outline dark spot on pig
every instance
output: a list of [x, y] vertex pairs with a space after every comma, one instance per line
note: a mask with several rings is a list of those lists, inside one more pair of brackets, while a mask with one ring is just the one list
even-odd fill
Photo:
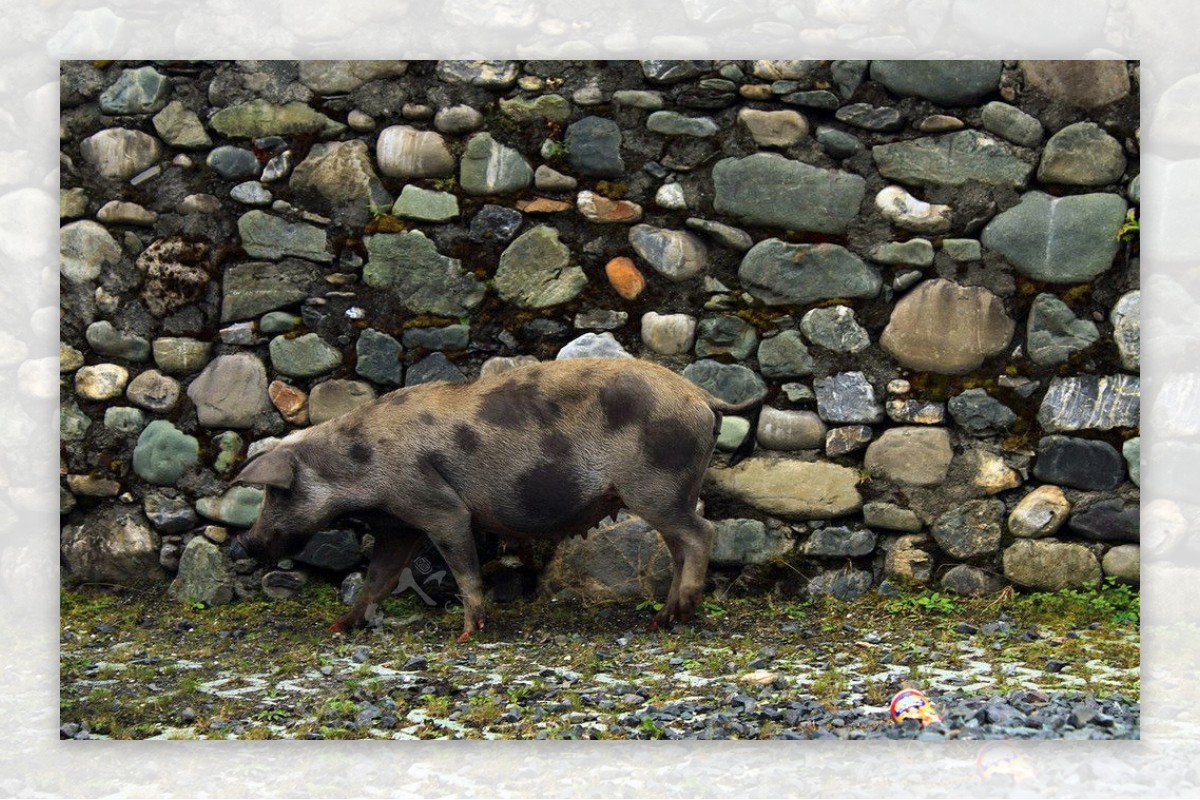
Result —
[[563, 415], [558, 403], [550, 398], [534, 383], [522, 383], [510, 379], [484, 396], [479, 408], [479, 420], [490, 424], [511, 429], [551, 425]]
[[619, 429], [638, 421], [648, 419], [653, 413], [655, 404], [652, 389], [645, 380], [635, 375], [621, 374], [601, 389], [599, 399], [604, 415], [605, 424], [610, 428]]
[[422, 411], [418, 417], [418, 422], [424, 425], [433, 425], [435, 422], [435, 418], [433, 414], [427, 411]]
[[467, 454], [472, 453], [477, 450], [481, 443], [481, 438], [477, 432], [468, 425], [459, 423], [455, 428], [454, 434], [456, 444], [460, 451]]
[[574, 449], [569, 437], [559, 431], [551, 431], [543, 435], [541, 442], [541, 454], [544, 461], [561, 463], [570, 460], [574, 454]]
[[680, 471], [692, 466], [697, 458], [698, 445], [694, 432], [687, 426], [675, 419], [649, 421], [643, 428], [641, 435], [643, 450], [651, 466], [665, 471]]
[[409, 398], [407, 393], [402, 390], [397, 390], [386, 395], [386, 402], [392, 405], [398, 406], [406, 403]]
[[549, 526], [572, 518], [583, 503], [581, 485], [572, 467], [561, 463], [542, 463], [529, 470], [518, 478], [516, 488], [519, 504], [531, 528], [537, 528]]
[[370, 461], [373, 456], [373, 448], [369, 445], [360, 442], [356, 442], [350, 446], [349, 454], [351, 458], [358, 463], [363, 464]]

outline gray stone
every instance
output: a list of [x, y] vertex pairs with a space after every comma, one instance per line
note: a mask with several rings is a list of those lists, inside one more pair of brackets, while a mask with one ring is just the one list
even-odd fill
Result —
[[406, 73], [409, 64], [405, 61], [387, 60], [301, 60], [299, 64], [299, 81], [316, 93], [322, 95], [352, 92], [369, 82], [385, 78], [400, 77]]
[[1032, 470], [1034, 477], [1044, 482], [1090, 491], [1110, 491], [1120, 484], [1124, 476], [1124, 460], [1112, 445], [1102, 441], [1087, 440], [1057, 435], [1044, 436], [1038, 443], [1037, 457]]
[[959, 186], [972, 182], [1017, 189], [1025, 188], [1034, 166], [1021, 159], [1009, 146], [978, 131], [964, 130], [946, 135], [908, 140], [872, 147], [872, 154], [881, 176], [911, 186]]
[[121, 247], [102, 225], [89, 220], [82, 220], [63, 226], [60, 230], [60, 273], [70, 282], [76, 284], [95, 280], [100, 277], [105, 268], [117, 265], [122, 257]]
[[861, 425], [851, 425], [834, 428], [828, 431], [825, 442], [825, 452], [828, 457], [835, 457], [845, 455], [862, 449], [867, 446], [873, 437], [873, 431], [869, 426]]
[[179, 149], [205, 149], [212, 146], [212, 141], [196, 113], [185, 108], [180, 101], [171, 101], [152, 120], [156, 133], [168, 144]]
[[289, 182], [290, 188], [304, 196], [314, 195], [324, 201], [323, 206], [354, 221], [366, 223], [371, 204], [384, 205], [393, 199], [383, 187], [373, 167], [367, 145], [364, 141], [356, 139], [348, 141], [314, 144], [304, 159], [296, 166]]
[[791, 147], [808, 136], [809, 128], [807, 121], [800, 113], [792, 110], [767, 111], [743, 107], [738, 114], [738, 122], [744, 126], [758, 145], [766, 147]]
[[330, 372], [342, 363], [342, 352], [327, 343], [316, 333], [309, 333], [302, 336], [291, 338], [281, 335], [270, 340], [269, 351], [272, 364], [275, 370], [287, 376], [303, 378], [314, 377]]
[[835, 423], [875, 423], [884, 419], [884, 410], [882, 404], [877, 401], [873, 387], [862, 372], [854, 371], [837, 374], [814, 381], [818, 411], [823, 421]]
[[278, 262], [250, 262], [228, 267], [223, 271], [222, 290], [221, 323], [254, 317], [269, 311], [300, 302], [306, 298], [320, 279], [320, 271], [313, 264], [297, 259], [288, 258]]
[[1140, 174], [1130, 181], [1127, 190], [1127, 195], [1131, 203], [1135, 205], [1140, 204]]
[[998, 90], [1002, 64], [999, 60], [878, 60], [870, 61], [870, 79], [880, 82], [890, 91], [901, 96], [919, 96], [942, 106], [961, 106], [973, 104], [981, 98]]
[[981, 499], [970, 501], [938, 517], [931, 527], [933, 538], [944, 552], [956, 559], [965, 560], [991, 555], [999, 552], [1001, 541], [1001, 523], [1004, 513], [1004, 504], [998, 499]]
[[1030, 310], [1027, 325], [1027, 352], [1033, 362], [1041, 366], [1053, 366], [1065, 362], [1074, 353], [1085, 349], [1097, 341], [1099, 333], [1095, 324], [1089, 320], [1077, 318], [1068, 306], [1055, 296], [1047, 293], [1041, 293], [1035, 298]]
[[927, 541], [925, 536], [901, 536], [896, 539], [887, 550], [884, 562], [884, 573], [889, 580], [922, 584], [927, 584], [932, 578], [934, 562], [930, 554], [917, 546]]
[[851, 220], [858, 214], [865, 191], [865, 179], [847, 172], [822, 169], [772, 153], [757, 153], [746, 157], [721, 159], [713, 168], [714, 208], [718, 213], [730, 214], [745, 223], [777, 227], [798, 231], [836, 234], [844, 232]]
[[250, 353], [237, 353], [219, 357], [211, 362], [188, 387], [188, 395], [196, 406], [199, 423], [206, 427], [250, 428], [257, 416], [270, 409], [266, 370], [258, 357]]
[[327, 239], [325, 231], [315, 226], [298, 222], [291, 222], [258, 210], [251, 210], [238, 219], [238, 228], [243, 248], [249, 256], [274, 260], [289, 256], [325, 263], [332, 262], [333, 256], [327, 249]]
[[308, 581], [308, 576], [303, 572], [292, 570], [272, 570], [263, 575], [260, 582], [261, 589], [268, 598], [275, 600], [283, 600], [290, 599], [296, 596]]
[[948, 238], [942, 240], [942, 250], [945, 255], [954, 260], [960, 262], [977, 261], [981, 259], [982, 255], [981, 243], [974, 239], [952, 239]]
[[199, 463], [199, 442], [195, 437], [184, 434], [171, 423], [165, 420], [153, 420], [140, 434], [132, 456], [132, 462], [135, 473], [149, 483], [166, 486], [174, 484], [192, 467]]
[[173, 375], [185, 375], [190, 374], [204, 367], [210, 361], [212, 344], [189, 337], [159, 337], [154, 340], [152, 346], [155, 364], [164, 372]]
[[168, 590], [171, 597], [177, 600], [190, 603], [202, 603], [210, 607], [226, 604], [232, 601], [234, 594], [234, 571], [228, 556], [215, 544], [202, 536], [196, 536], [191, 539], [180, 557], [178, 571]]
[[741, 365], [719, 363], [708, 358], [688, 365], [682, 372], [683, 376], [710, 393], [726, 402], [735, 404], [764, 396], [766, 392], [766, 385], [758, 375], [748, 368]]
[[471, 137], [462, 158], [459, 182], [464, 192], [474, 195], [487, 195], [513, 193], [528, 187], [533, 180], [533, 170], [519, 151], [496, 142], [489, 133], [483, 132]]
[[440, 255], [434, 243], [420, 231], [414, 230], [396, 234], [378, 234], [365, 238], [369, 260], [363, 271], [364, 283], [375, 288], [389, 288], [412, 313], [457, 317], [464, 316], [484, 298], [485, 286], [462, 268], [459, 260]]
[[118, 331], [108, 320], [100, 320], [89, 325], [85, 332], [85, 337], [90, 347], [97, 353], [102, 356], [138, 362], [147, 360], [150, 353], [150, 342], [143, 337], [134, 334]]
[[152, 226], [157, 220], [158, 214], [136, 203], [112, 200], [108, 202], [97, 211], [96, 218], [103, 223], [113, 225], [129, 225]]
[[873, 247], [869, 255], [871, 259], [877, 262], [892, 265], [930, 266], [933, 262], [934, 254], [932, 244], [927, 239], [919, 238], [914, 238], [904, 242], [896, 242], [882, 243]]
[[571, 265], [572, 253], [560, 240], [557, 229], [541, 224], [519, 236], [501, 254], [494, 281], [494, 285], [502, 299], [512, 302], [523, 308], [544, 308], [567, 302], [578, 296], [588, 281], [581, 267]]
[[643, 315], [641, 322], [641, 338], [646, 347], [653, 352], [665, 355], [677, 355], [689, 352], [694, 342], [697, 326], [696, 318], [686, 314], [661, 314], [651, 311]]
[[1096, 502], [1084, 508], [1076, 508], [1066, 525], [1072, 534], [1091, 540], [1106, 542], [1138, 542], [1140, 538], [1140, 506], [1136, 503], [1128, 503], [1120, 498], [1111, 498]]
[[470, 336], [470, 326], [463, 324], [442, 327], [420, 328], [407, 328], [402, 335], [401, 342], [407, 349], [418, 349], [452, 351], [465, 350], [469, 344]]
[[843, 123], [869, 131], [895, 131], [904, 127], [904, 117], [898, 109], [887, 107], [878, 107], [865, 103], [854, 103], [839, 107], [834, 116]]
[[921, 530], [922, 524], [916, 513], [911, 510], [883, 501], [866, 502], [863, 508], [864, 522], [870, 527], [914, 533]]
[[168, 413], [175, 408], [181, 393], [180, 383], [173, 378], [163, 375], [159, 370], [151, 369], [140, 373], [130, 382], [126, 391], [126, 395], [130, 401], [143, 408], [158, 413]]
[[689, 232], [664, 229], [638, 223], [629, 230], [629, 241], [634, 250], [658, 272], [672, 281], [679, 282], [695, 277], [706, 269], [708, 262], [707, 249], [702, 240]]
[[625, 166], [620, 153], [622, 138], [619, 126], [615, 121], [597, 116], [589, 116], [572, 123], [567, 129], [564, 141], [567, 151], [567, 161], [573, 171], [592, 177], [603, 178], [619, 178], [625, 173]]
[[1117, 232], [1125, 220], [1126, 202], [1116, 194], [1096, 193], [1055, 198], [1036, 190], [1023, 195], [1020, 203], [995, 217], [985, 228], [982, 235], [982, 245], [1005, 256], [1023, 274], [1033, 279], [1055, 284], [1088, 282], [1110, 268], [1119, 248]]
[[589, 309], [576, 314], [574, 320], [574, 328], [579, 329], [604, 330], [615, 330], [623, 327], [627, 324], [629, 315], [627, 312], [607, 309]]
[[316, 425], [338, 417], [374, 400], [376, 396], [372, 387], [364, 381], [334, 379], [315, 384], [309, 395], [308, 407], [310, 423]]
[[1109, 430], [1115, 428], [1135, 428], [1140, 423], [1140, 379], [1136, 376], [1119, 374], [1108, 376], [1087, 375], [1076, 377], [1053, 377], [1038, 413], [1038, 421], [1046, 432], [1057, 432], [1081, 430]]
[[712, 467], [708, 472], [712, 488], [717, 493], [726, 495], [770, 515], [797, 520], [828, 519], [855, 514], [861, 508], [862, 500], [857, 488], [858, 475], [856, 470], [826, 462], [810, 462], [754, 456], [742, 461], [733, 467]]
[[1013, 320], [1008, 316], [1000, 299], [983, 287], [964, 287], [940, 278], [924, 282], [907, 294], [893, 307], [891, 318], [880, 339], [880, 345], [904, 366], [915, 370], [936, 372], [942, 374], [963, 374], [978, 368], [986, 359], [999, 354], [1007, 348], [1015, 328]]
[[717, 133], [719, 128], [716, 122], [710, 117], [688, 117], [675, 111], [655, 111], [648, 116], [646, 124], [647, 129], [653, 132], [669, 136], [688, 136], [702, 138], [710, 137]]
[[839, 305], [824, 308], [814, 309], [806, 313], [800, 323], [801, 330], [810, 342], [830, 350], [843, 353], [858, 353], [870, 346], [870, 337], [866, 330], [857, 323], [853, 310], [846, 306]]
[[832, 128], [822, 126], [817, 128], [817, 140], [831, 157], [842, 159], [849, 158], [861, 151], [863, 147], [862, 142], [856, 137], [848, 133]]
[[1008, 430], [1017, 419], [1016, 414], [1001, 402], [992, 398], [983, 388], [975, 388], [963, 392], [951, 398], [948, 403], [948, 409], [955, 422], [962, 428], [973, 435], [980, 436], [988, 436], [998, 434]]
[[866, 60], [835, 60], [830, 64], [831, 74], [840, 94], [844, 97], [850, 97], [861, 84], [865, 76], [870, 63]]
[[1140, 486], [1140, 437], [1133, 437], [1122, 444], [1122, 454], [1126, 460], [1130, 479], [1134, 484]]
[[755, 349], [758, 343], [757, 331], [754, 327], [739, 317], [727, 315], [708, 317], [700, 321], [696, 341], [696, 355], [701, 358], [719, 355], [729, 355], [738, 360], [746, 359]]
[[503, 243], [510, 241], [516, 233], [523, 221], [523, 215], [514, 209], [492, 204], [484, 204], [472, 220], [470, 228], [470, 238], [474, 241], [497, 241]]
[[1131, 87], [1127, 64], [1124, 60], [1021, 60], [1020, 66], [1029, 87], [1054, 100], [1077, 108], [1092, 109], [1108, 105], [1127, 96]]
[[880, 478], [902, 484], [910, 484], [920, 486], [939, 486], [945, 481], [953, 454], [948, 433], [944, 428], [914, 427], [889, 428], [876, 440], [869, 444], [863, 464], [873, 478]]
[[206, 164], [225, 180], [237, 180], [258, 177], [260, 166], [253, 152], [247, 149], [226, 145], [222, 145], [212, 150], [206, 158]]
[[454, 174], [455, 160], [442, 136], [435, 132], [423, 131], [407, 126], [388, 126], [380, 132], [376, 145], [376, 157], [380, 170], [385, 176], [405, 179], [445, 177]]
[[1022, 539], [1005, 549], [1003, 555], [1004, 576], [1014, 583], [1027, 588], [1046, 591], [1056, 591], [1066, 588], [1093, 586], [1101, 579], [1101, 567], [1096, 555], [1084, 545], [1060, 542], [1052, 539], [1038, 540]]
[[888, 418], [896, 422], [911, 424], [939, 425], [945, 422], [945, 404], [936, 402], [913, 399], [888, 399], [885, 407]]
[[257, 518], [265, 495], [263, 488], [238, 485], [221, 495], [201, 498], [196, 501], [196, 510], [203, 517], [228, 525], [239, 527], [250, 527]]
[[302, 317], [290, 313], [278, 311], [273, 311], [265, 314], [259, 319], [258, 328], [261, 333], [270, 335], [284, 333], [294, 330], [302, 323]]
[[614, 92], [612, 96], [613, 102], [620, 105], [652, 111], [658, 110], [664, 107], [664, 100], [661, 92], [654, 91], [621, 89]]
[[140, 131], [118, 128], [108, 128], [100, 131], [82, 140], [80, 144], [80, 151], [85, 161], [92, 165], [102, 177], [125, 181], [140, 173], [155, 163], [161, 155], [161, 146], [156, 138]]
[[307, 103], [296, 101], [280, 105], [261, 98], [223, 108], [212, 115], [209, 125], [219, 133], [230, 139], [255, 139], [272, 135], [285, 136], [317, 132], [324, 138], [335, 137], [346, 130], [346, 126], [311, 108]]
[[1026, 147], [1035, 147], [1040, 144], [1044, 132], [1042, 124], [1034, 117], [1009, 104], [997, 101], [993, 101], [984, 106], [981, 113], [982, 124], [985, 129], [1013, 143]]
[[656, 83], [675, 83], [710, 72], [713, 68], [713, 62], [709, 60], [641, 60], [641, 65], [644, 76], [650, 81]]
[[841, 558], [868, 555], [874, 551], [876, 542], [875, 534], [869, 530], [855, 530], [844, 527], [824, 527], [813, 532], [801, 550], [804, 555], [812, 557], [837, 557]]
[[393, 206], [393, 213], [399, 217], [432, 222], [444, 222], [457, 218], [459, 214], [458, 199], [453, 195], [448, 193], [423, 189], [409, 183], [404, 187], [399, 198]]
[[969, 597], [981, 597], [995, 594], [1003, 589], [1006, 584], [1002, 578], [990, 572], [969, 565], [961, 564], [953, 567], [942, 576], [940, 583], [941, 587], [958, 595]]
[[853, 600], [867, 593], [873, 585], [873, 573], [869, 570], [857, 570], [850, 568], [840, 570], [823, 572], [810, 580], [807, 587], [810, 595], [817, 596], [827, 595], [843, 601]]
[[138, 434], [145, 426], [145, 416], [140, 409], [129, 407], [110, 407], [105, 410], [104, 426], [123, 434]]
[[1113, 547], [1106, 552], [1102, 561], [1102, 566], [1104, 574], [1124, 582], [1136, 585], [1140, 584], [1140, 546], [1136, 544], [1122, 544]]
[[74, 375], [75, 393], [82, 398], [94, 401], [110, 400], [120, 396], [125, 389], [129, 376], [128, 369], [115, 364], [104, 363], [81, 367]]
[[252, 180], [237, 184], [230, 192], [230, 197], [243, 204], [251, 206], [264, 207], [271, 204], [274, 198], [271, 192], [260, 181]]
[[1119, 181], [1125, 170], [1126, 160], [1120, 143], [1093, 122], [1080, 122], [1068, 126], [1054, 134], [1046, 143], [1038, 170], [1038, 180], [1044, 183], [1057, 183], [1078, 186], [1101, 186]]
[[791, 244], [773, 238], [757, 243], [743, 258], [738, 273], [745, 290], [769, 305], [802, 305], [833, 298], [873, 298], [878, 295], [882, 285], [882, 279], [878, 272], [844, 247], [832, 244]]
[[189, 502], [183, 498], [172, 497], [156, 492], [148, 492], [144, 498], [143, 507], [146, 516], [155, 529], [164, 534], [184, 533], [199, 525], [199, 519]]
[[132, 587], [153, 584], [163, 579], [163, 572], [159, 562], [160, 538], [149, 526], [140, 512], [129, 508], [109, 505], [101, 506], [87, 515], [81, 525], [63, 527], [61, 542], [62, 559], [68, 571], [79, 581]]
[[516, 82], [520, 69], [520, 62], [501, 60], [443, 60], [437, 62], [436, 71], [438, 79], [451, 84], [463, 84], [491, 88], [508, 88]]
[[592, 529], [586, 538], [572, 538], [563, 541], [541, 575], [539, 590], [552, 596], [568, 596], [594, 602], [636, 599], [650, 600], [664, 596], [671, 582], [672, 571], [670, 554], [658, 533], [645, 521], [636, 516]]
[[403, 367], [400, 359], [403, 349], [397, 339], [373, 329], [368, 328], [362, 331], [356, 344], [356, 373], [376, 383], [395, 386], [403, 385]]
[[467, 381], [466, 377], [442, 352], [434, 352], [408, 368], [405, 378], [405, 386], [410, 386], [439, 381], [455, 383]]
[[1112, 308], [1109, 319], [1113, 327], [1113, 340], [1119, 354], [1121, 367], [1131, 372], [1140, 372], [1140, 291], [1134, 290], [1123, 295]]
[[747, 418], [736, 416], [722, 416], [721, 425], [716, 445], [717, 449], [728, 452], [738, 449], [747, 438], [750, 432], [750, 423]]
[[348, 570], [355, 566], [362, 558], [358, 540], [353, 531], [347, 530], [329, 530], [316, 533], [308, 542], [300, 553], [295, 556], [295, 561], [315, 567], [340, 572]]
[[761, 521], [749, 519], [727, 519], [713, 522], [716, 532], [710, 562], [719, 566], [740, 566], [767, 563], [784, 556], [792, 549], [793, 544], [790, 538], [785, 534], [768, 529]]
[[798, 331], [784, 331], [774, 337], [763, 340], [758, 349], [757, 358], [763, 375], [770, 378], [783, 378], [803, 376], [812, 374], [814, 369], [814, 361]]
[[543, 164], [536, 169], [534, 175], [534, 184], [537, 189], [545, 191], [571, 191], [575, 189], [578, 183], [575, 178], [561, 173]]
[[744, 252], [750, 249], [754, 243], [753, 238], [747, 233], [741, 229], [718, 222], [695, 217], [691, 217], [686, 220], [687, 227], [702, 231], [710, 236], [717, 244], [739, 252]]
[[555, 360], [560, 360], [576, 358], [633, 358], [630, 354], [618, 343], [611, 333], [585, 333], [563, 346], [557, 355]]
[[442, 108], [435, 114], [434, 125], [439, 132], [452, 135], [460, 135], [477, 130], [483, 123], [483, 114], [469, 105], [461, 104]]
[[810, 411], [799, 411], [781, 410], [765, 405], [761, 410], [756, 435], [757, 441], [762, 448], [782, 451], [820, 449], [825, 441], [826, 427], [818, 415]]

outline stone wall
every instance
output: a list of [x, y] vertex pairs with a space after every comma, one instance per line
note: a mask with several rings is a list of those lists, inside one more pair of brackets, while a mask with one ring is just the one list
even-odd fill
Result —
[[[313, 574], [334, 581], [360, 568], [368, 531], [354, 524], [321, 534], [299, 559], [274, 569], [228, 559], [226, 540], [255, 517], [260, 490], [229, 483], [242, 461], [296, 428], [329, 419], [396, 388], [431, 380], [465, 381], [524, 359], [631, 355], [665, 364], [730, 401], [767, 390], [753, 455], [731, 469], [718, 451], [701, 499], [719, 528], [711, 573], [717, 582], [852, 597], [876, 586], [912, 582], [968, 593], [1092, 584], [1105, 575], [1138, 581], [1139, 290], [1135, 213], [1138, 202], [1138, 73], [1127, 62], [679, 61], [581, 62], [262, 62], [65, 62], [62, 67], [61, 323], [62, 549], [66, 575], [114, 584], [173, 579], [175, 595], [219, 602], [260, 590], [285, 595]], [[666, 560], [656, 535], [638, 520], [622, 520], [554, 552], [486, 554], [488, 579], [499, 594], [531, 589], [635, 597], [660, 584]], [[750, 420], [727, 417], [718, 448], [729, 452], [749, 430]]]

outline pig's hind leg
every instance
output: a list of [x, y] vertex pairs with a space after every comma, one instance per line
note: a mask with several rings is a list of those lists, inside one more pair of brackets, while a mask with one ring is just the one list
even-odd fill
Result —
[[364, 583], [351, 609], [331, 626], [332, 633], [366, 626], [369, 617], [373, 615], [375, 607], [395, 589], [402, 575], [418, 548], [422, 538], [418, 532], [407, 528], [399, 527], [393, 531], [376, 533], [372, 556]]

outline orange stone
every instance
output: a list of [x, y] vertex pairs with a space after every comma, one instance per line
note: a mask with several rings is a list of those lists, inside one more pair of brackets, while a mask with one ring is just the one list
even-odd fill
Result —
[[577, 197], [577, 207], [580, 213], [592, 222], [603, 223], [619, 223], [630, 224], [638, 222], [642, 219], [643, 210], [641, 206], [630, 201], [622, 200], [615, 201], [590, 191], [580, 191]]
[[537, 197], [530, 200], [523, 200], [516, 203], [517, 209], [525, 213], [536, 214], [543, 214], [556, 213], [569, 210], [572, 206], [570, 202], [541, 197]]
[[620, 296], [627, 300], [634, 300], [641, 294], [646, 285], [645, 278], [630, 258], [624, 257], [616, 257], [606, 264], [605, 271], [610, 283]]
[[270, 400], [287, 422], [296, 425], [304, 425], [308, 423], [307, 395], [303, 390], [279, 380], [275, 380], [269, 385], [268, 390]]

